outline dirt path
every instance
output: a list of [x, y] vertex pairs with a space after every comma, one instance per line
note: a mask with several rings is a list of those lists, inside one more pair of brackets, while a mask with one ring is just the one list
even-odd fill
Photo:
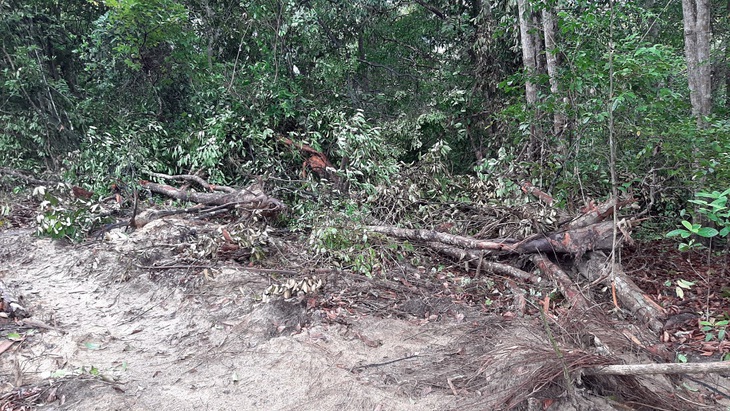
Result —
[[56, 328], [20, 331], [26, 339], [1, 355], [0, 384], [2, 391], [52, 378], [65, 382], [58, 387], [57, 400], [44, 409], [93, 410], [414, 410], [451, 408], [455, 397], [442, 389], [415, 392], [387, 373], [387, 366], [366, 366], [396, 360], [397, 365], [417, 369], [421, 365], [443, 357], [456, 337], [433, 325], [419, 326], [401, 320], [360, 317], [348, 324], [326, 324], [314, 321], [310, 327], [289, 335], [305, 311], [301, 305], [279, 302], [264, 304], [258, 298], [267, 284], [260, 275], [235, 268], [225, 268], [193, 289], [152, 281], [148, 272], [131, 267], [125, 254], [133, 244], [70, 246], [44, 239], [33, 239], [27, 230], [0, 233], [1, 264], [0, 279], [24, 297], [24, 303], [32, 313], [32, 320], [41, 321]]

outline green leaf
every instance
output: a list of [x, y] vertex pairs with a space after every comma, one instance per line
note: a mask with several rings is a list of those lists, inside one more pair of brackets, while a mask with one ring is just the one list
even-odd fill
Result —
[[687, 363], [687, 359], [686, 355], [682, 353], [678, 353], [677, 356], [677, 361], [681, 363]]
[[695, 228], [691, 223], [685, 220], [682, 220], [681, 224], [688, 230], [692, 232], [694, 232]]
[[677, 280], [677, 285], [685, 289], [690, 289], [691, 287], [691, 286], [695, 285], [695, 282], [687, 281], [682, 279], [678, 279], [680, 280]]
[[67, 375], [68, 373], [66, 370], [62, 369], [55, 371], [50, 374], [51, 378], [61, 378]]
[[[715, 193], [699, 192], [694, 195], [697, 197], [716, 198], [716, 194]], [[718, 194], [720, 193], [715, 192]], [[692, 201], [694, 200], [689, 200]]]
[[727, 202], [727, 197], [720, 197], [713, 201], [710, 205], [711, 206], [717, 210], [724, 208]]
[[12, 341], [21, 341], [22, 339], [21, 335], [19, 333], [15, 332], [12, 332], [7, 334], [7, 338]]
[[680, 299], [684, 299], [684, 292], [681, 287], [676, 287], [675, 290], [676, 294]]
[[702, 237], [709, 238], [717, 236], [720, 233], [715, 228], [709, 227], [702, 227], [697, 230], [696, 234]]
[[[687, 231], [683, 229], [676, 229], [667, 233], [666, 236], [667, 237], [669, 238], [678, 236], [688, 232]], [[685, 237], [683, 236], [683, 238], [687, 238]]]

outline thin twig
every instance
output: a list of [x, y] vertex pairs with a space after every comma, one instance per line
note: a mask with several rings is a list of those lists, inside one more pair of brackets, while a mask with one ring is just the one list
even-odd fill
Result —
[[361, 370], [367, 368], [377, 367], [394, 363], [414, 358], [419, 357], [421, 356], [419, 355], [412, 355], [404, 357], [384, 362], [378, 363], [367, 364], [365, 365], [354, 367], [350, 370], [352, 372], [356, 370]]

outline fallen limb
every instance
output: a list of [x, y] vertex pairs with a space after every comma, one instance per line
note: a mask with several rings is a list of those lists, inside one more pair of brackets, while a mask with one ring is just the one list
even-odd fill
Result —
[[185, 174], [181, 175], [170, 175], [161, 173], [149, 172], [149, 171], [145, 173], [152, 177], [160, 178], [168, 180], [178, 180], [194, 182], [204, 189], [211, 191], [220, 191], [230, 193], [237, 191], [230, 187], [211, 184], [206, 181], [202, 178], [198, 176]]
[[429, 230], [421, 229], [407, 229], [389, 226], [366, 226], [367, 230], [395, 237], [413, 240], [419, 240], [429, 242], [436, 242], [444, 244], [456, 246], [466, 249], [472, 249], [492, 251], [510, 251], [513, 244], [507, 241], [481, 240]]
[[56, 184], [58, 182], [37, 179], [25, 171], [19, 170], [14, 169], [6, 167], [0, 167], [0, 176], [4, 175], [21, 180], [28, 184], [48, 186]]
[[613, 245], [613, 221], [606, 221], [600, 223], [556, 233], [542, 234], [530, 237], [512, 246], [510, 251], [522, 254], [525, 253], [545, 253], [549, 252], [562, 253], [567, 253], [580, 256], [587, 251], [594, 250], [604, 250], [611, 249]]
[[576, 285], [562, 269], [551, 261], [545, 256], [540, 254], [536, 254], [531, 257], [533, 263], [539, 268], [541, 272], [553, 279], [558, 286], [562, 294], [568, 301], [571, 307], [580, 310], [585, 310], [589, 306], [587, 301]]
[[484, 261], [481, 254], [476, 252], [448, 246], [441, 243], [434, 242], [430, 242], [426, 244], [431, 248], [441, 253], [449, 256], [459, 261], [467, 261], [476, 262], [477, 273], [482, 270], [491, 271], [495, 273], [512, 277], [533, 283], [537, 283], [538, 279], [537, 277], [529, 273], [514, 267], [504, 264], [488, 261]]
[[583, 369], [584, 375], [638, 375], [661, 374], [682, 374], [705, 373], [730, 372], [730, 361], [725, 361], [721, 362], [699, 363], [675, 363], [641, 364], [611, 365]]
[[591, 202], [582, 215], [578, 216], [567, 224], [567, 229], [571, 230], [584, 227], [598, 223], [607, 219], [613, 215], [614, 208], [618, 209], [635, 201], [633, 198], [619, 199], [611, 198], [602, 204], [596, 205]]
[[589, 280], [595, 282], [599, 282], [607, 286], [615, 286], [617, 296], [619, 301], [651, 329], [656, 332], [660, 332], [663, 327], [662, 323], [659, 319], [664, 317], [663, 309], [648, 296], [642, 292], [640, 288], [629, 278], [618, 264], [614, 269], [612, 274], [610, 271], [610, 266], [606, 263], [607, 257], [601, 253], [590, 253], [587, 259], [581, 260], [576, 263], [579, 273]]
[[[613, 221], [608, 221], [567, 231], [533, 236], [517, 243], [509, 240], [477, 240], [473, 238], [449, 234], [436, 231], [420, 229], [407, 229], [388, 226], [367, 226], [367, 230], [400, 238], [430, 242], [436, 242], [468, 249], [524, 254], [529, 253], [546, 253], [550, 252], [580, 255], [587, 251], [611, 249], [613, 245]], [[630, 223], [623, 220], [620, 224], [630, 227]]]
[[225, 206], [223, 205], [250, 210], [263, 210], [275, 214], [285, 210], [286, 206], [279, 200], [269, 196], [264, 193], [260, 185], [256, 184], [249, 187], [223, 194], [219, 193], [200, 193], [181, 190], [171, 186], [146, 181], [142, 181], [141, 185], [145, 188], [153, 192], [183, 201], [192, 202], [206, 205]]

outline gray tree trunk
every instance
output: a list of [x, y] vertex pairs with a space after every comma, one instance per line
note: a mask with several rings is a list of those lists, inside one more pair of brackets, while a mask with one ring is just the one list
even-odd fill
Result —
[[[522, 48], [523, 62], [527, 77], [525, 84], [526, 94], [526, 101], [528, 110], [534, 110], [534, 106], [538, 99], [538, 90], [537, 86], [532, 80], [536, 74], [537, 70], [537, 44], [535, 36], [531, 31], [534, 27], [532, 27], [532, 9], [527, 0], [517, 0], [518, 8], [520, 31], [520, 36]], [[537, 149], [538, 141], [537, 128], [534, 120], [530, 128], [530, 140], [527, 155], [530, 160], [534, 159]]]
[[[561, 102], [560, 90], [558, 76], [559, 65], [557, 51], [557, 44], [556, 40], [557, 32], [557, 26], [553, 9], [542, 9], [542, 19], [547, 69], [550, 85], [550, 90], [556, 102], [553, 117], [553, 133], [556, 137], [561, 136], [566, 121]], [[559, 140], [558, 145], [559, 152], [563, 155], [561, 147], [565, 147]]]
[[711, 80], [710, 47], [711, 34], [710, 23], [710, 0], [682, 0], [684, 28], [685, 52], [688, 70], [688, 82], [693, 115], [697, 118], [697, 126], [704, 129], [705, 123], [704, 118], [711, 113]]
[[531, 32], [531, 7], [529, 7], [528, 0], [518, 0], [518, 7], [520, 30], [522, 48], [523, 64], [526, 70], [528, 77], [526, 84], [526, 98], [528, 106], [533, 105], [537, 102], [537, 85], [530, 79], [536, 74], [537, 62], [535, 40]]

